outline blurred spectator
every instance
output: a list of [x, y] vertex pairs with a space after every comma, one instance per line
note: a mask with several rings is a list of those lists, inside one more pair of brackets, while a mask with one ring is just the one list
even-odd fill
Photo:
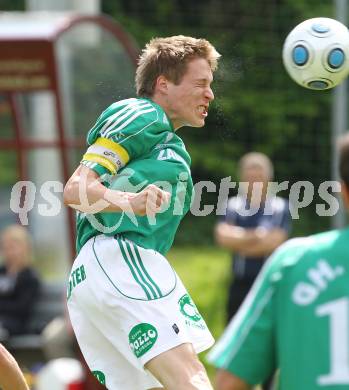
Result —
[[11, 225], [2, 232], [0, 238], [0, 244], [3, 263], [0, 267], [0, 340], [4, 341], [10, 335], [25, 333], [27, 324], [33, 307], [38, 297], [40, 288], [40, 282], [38, 277], [31, 264], [32, 260], [32, 246], [30, 237], [27, 229], [20, 225]]
[[[64, 357], [76, 357], [75, 344], [75, 339], [68, 315], [64, 316], [57, 316], [46, 325], [42, 333], [43, 345], [43, 349], [45, 356], [48, 360], [56, 359]], [[64, 302], [66, 302], [65, 297], [64, 298]]]
[[[209, 355], [209, 360], [221, 369], [217, 376], [217, 390], [249, 390], [254, 385], [263, 382], [275, 369], [279, 369], [279, 390], [320, 390], [349, 389], [349, 285], [348, 281], [349, 267], [349, 227], [346, 228], [313, 235], [308, 237], [290, 240], [276, 251], [267, 262], [238, 313]], [[342, 194], [345, 206], [349, 211], [349, 133], [341, 139], [339, 161], [340, 175], [342, 182]]]
[[[67, 311], [66, 311], [64, 316], [57, 316], [47, 324], [42, 333], [42, 344], [44, 355], [48, 361], [64, 357], [67, 358], [78, 358], [82, 364], [85, 375], [84, 390], [102, 390], [106, 388], [102, 385], [101, 385], [88, 367], [80, 351], [73, 331]], [[64, 295], [64, 301], [66, 304], [66, 298]]]
[[30, 390], [25, 380], [24, 376], [19, 367], [16, 361], [12, 355], [8, 352], [4, 346], [0, 344], [0, 386], [2, 390]]
[[239, 163], [239, 173], [240, 179], [239, 194], [229, 199], [226, 215], [218, 223], [215, 230], [216, 243], [232, 252], [232, 278], [228, 294], [227, 319], [230, 320], [235, 314], [248, 292], [267, 257], [282, 243], [288, 238], [291, 222], [289, 208], [286, 200], [277, 196], [267, 196], [268, 183], [273, 179], [273, 166], [269, 158], [262, 153], [252, 152], [243, 156]]

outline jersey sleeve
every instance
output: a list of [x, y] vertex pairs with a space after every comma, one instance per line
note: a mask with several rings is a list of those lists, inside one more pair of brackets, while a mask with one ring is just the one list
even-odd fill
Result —
[[276, 367], [275, 358], [275, 331], [274, 304], [276, 289], [273, 279], [275, 272], [275, 265], [279, 260], [280, 252], [276, 251], [272, 257], [266, 262], [239, 310], [228, 326], [216, 345], [211, 351], [208, 356], [208, 360], [218, 368], [225, 369], [243, 380], [250, 385], [260, 384], [270, 376], [274, 371]]
[[113, 175], [130, 161], [150, 152], [155, 145], [161, 141], [165, 131], [170, 128], [159, 117], [159, 113], [152, 103], [146, 100], [134, 99], [128, 99], [114, 104], [104, 111], [88, 134], [87, 141], [89, 146], [83, 158], [81, 163], [96, 171], [100, 175], [107, 173]]
[[306, 251], [311, 241], [303, 238], [290, 239], [278, 248], [269, 258], [264, 265], [246, 298], [236, 315], [232, 320], [219, 340], [208, 356], [208, 360], [217, 367], [228, 371], [242, 379], [251, 386], [264, 382], [278, 367], [276, 354], [277, 348], [277, 312], [278, 292], [280, 287], [285, 280], [285, 274], [292, 264], [300, 260]]

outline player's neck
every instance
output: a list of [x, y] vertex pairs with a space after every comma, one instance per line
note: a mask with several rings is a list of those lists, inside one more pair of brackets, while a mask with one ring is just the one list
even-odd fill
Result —
[[173, 117], [171, 108], [168, 103], [166, 96], [157, 93], [150, 97], [150, 98], [153, 102], [160, 106], [166, 114], [171, 123], [174, 130], [175, 131], [184, 125], [177, 122]]

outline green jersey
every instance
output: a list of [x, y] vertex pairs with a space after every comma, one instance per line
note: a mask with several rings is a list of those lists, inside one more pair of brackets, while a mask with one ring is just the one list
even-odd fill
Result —
[[209, 360], [217, 366], [225, 369], [252, 385], [261, 383], [279, 367], [279, 390], [349, 389], [349, 229], [323, 233], [304, 238], [290, 240], [276, 251], [266, 263], [241, 308], [209, 356]]
[[133, 98], [114, 103], [104, 111], [88, 134], [87, 139], [89, 147], [81, 163], [97, 172], [103, 184], [112, 189], [130, 192], [138, 192], [150, 184], [155, 184], [171, 193], [171, 201], [162, 212], [156, 214], [155, 219], [151, 219], [146, 216], [137, 216], [124, 212], [102, 212], [95, 214], [77, 213], [77, 250], [79, 251], [87, 240], [98, 234], [119, 235], [131, 240], [136, 244], [147, 249], [153, 249], [163, 254], [167, 252], [171, 246], [180, 221], [189, 209], [192, 196], [193, 185], [190, 173], [191, 160], [181, 139], [175, 133], [171, 123], [161, 107], [148, 99], [138, 98]]

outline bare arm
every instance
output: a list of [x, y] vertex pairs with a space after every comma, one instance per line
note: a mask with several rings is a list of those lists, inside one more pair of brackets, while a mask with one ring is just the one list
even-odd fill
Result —
[[216, 241], [221, 247], [238, 252], [246, 256], [266, 256], [270, 254], [282, 243], [287, 239], [287, 233], [284, 229], [276, 228], [269, 230], [262, 228], [258, 228], [248, 229], [228, 224], [224, 222], [220, 222], [215, 229], [215, 237]]
[[138, 215], [154, 214], [160, 210], [161, 206], [164, 202], [168, 202], [170, 198], [170, 194], [153, 185], [149, 185], [145, 189], [138, 193], [132, 193], [113, 190], [106, 188], [98, 179], [98, 174], [86, 166], [80, 165], [76, 170], [68, 181], [64, 189], [64, 203], [68, 206], [85, 213], [93, 214], [99, 212], [117, 212], [131, 210]]
[[30, 390], [21, 371], [16, 361], [12, 355], [0, 344], [0, 387], [4, 390]]
[[216, 387], [214, 387], [218, 390], [248, 390], [252, 389], [252, 386], [251, 386], [241, 379], [233, 374], [227, 371], [223, 370], [219, 370], [217, 373], [216, 378]]

